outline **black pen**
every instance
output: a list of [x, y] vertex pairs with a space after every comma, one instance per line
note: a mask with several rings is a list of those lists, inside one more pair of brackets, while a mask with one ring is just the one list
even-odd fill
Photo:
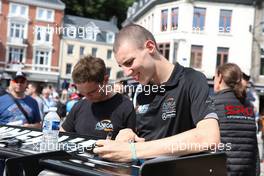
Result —
[[112, 132], [113, 131], [109, 131], [107, 134], [106, 140], [111, 140], [113, 135]]

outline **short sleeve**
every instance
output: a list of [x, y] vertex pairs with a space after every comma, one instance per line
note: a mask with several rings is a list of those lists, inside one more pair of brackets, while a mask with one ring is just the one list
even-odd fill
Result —
[[213, 104], [212, 98], [209, 95], [209, 87], [205, 76], [201, 73], [196, 71], [192, 71], [192, 72], [188, 74], [188, 81], [187, 81], [189, 89], [189, 94], [191, 106], [191, 113], [194, 124], [196, 125], [199, 121], [205, 119], [203, 118], [208, 118], [208, 115], [212, 116], [213, 118], [217, 118]]
[[78, 110], [78, 107], [80, 102], [79, 102], [75, 104], [72, 108], [68, 115], [67, 115], [65, 120], [62, 125], [62, 128], [67, 132], [75, 132], [75, 117]]
[[126, 125], [125, 123], [126, 128], [129, 128], [133, 130], [134, 132], [136, 128], [136, 115], [132, 102], [128, 102], [130, 103], [127, 103], [127, 107], [124, 107], [128, 110], [130, 111], [125, 112], [125, 116], [126, 120], [125, 119]]

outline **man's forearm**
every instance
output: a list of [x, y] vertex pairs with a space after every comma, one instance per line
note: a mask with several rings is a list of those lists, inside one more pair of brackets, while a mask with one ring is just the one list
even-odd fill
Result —
[[41, 128], [41, 123], [37, 122], [39, 123], [30, 124], [26, 124], [22, 125], [25, 127], [32, 128]]
[[205, 122], [199, 122], [196, 128], [173, 136], [157, 140], [141, 143], [136, 143], [136, 150], [138, 158], [147, 158], [164, 155], [182, 155], [200, 152], [205, 150], [212, 149], [220, 142], [220, 137], [219, 128], [217, 120], [213, 119], [202, 120]]

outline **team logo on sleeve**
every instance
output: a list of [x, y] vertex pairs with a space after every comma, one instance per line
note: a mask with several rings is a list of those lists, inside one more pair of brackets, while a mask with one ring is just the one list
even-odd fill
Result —
[[96, 125], [95, 129], [101, 131], [113, 131], [113, 125], [110, 120], [101, 120], [103, 121], [99, 121]]
[[144, 114], [148, 111], [149, 107], [149, 104], [144, 104], [146, 105], [139, 105], [137, 111], [138, 114]]
[[176, 116], [176, 102], [174, 98], [172, 97], [168, 98], [164, 101], [164, 102], [162, 106], [162, 119], [164, 120], [168, 119], [173, 118]]

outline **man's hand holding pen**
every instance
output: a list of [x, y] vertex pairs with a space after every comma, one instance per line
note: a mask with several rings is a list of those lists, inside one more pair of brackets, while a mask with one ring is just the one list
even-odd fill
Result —
[[98, 154], [99, 156], [100, 157], [105, 159], [118, 161], [121, 162], [127, 162], [132, 161], [137, 159], [136, 150], [136, 143], [134, 142], [143, 142], [146, 140], [143, 138], [141, 138], [136, 135], [131, 129], [124, 129], [119, 132], [119, 133], [116, 138], [116, 140], [109, 140], [108, 136], [106, 140], [98, 140], [96, 143], [96, 148], [94, 148], [94, 153]]

